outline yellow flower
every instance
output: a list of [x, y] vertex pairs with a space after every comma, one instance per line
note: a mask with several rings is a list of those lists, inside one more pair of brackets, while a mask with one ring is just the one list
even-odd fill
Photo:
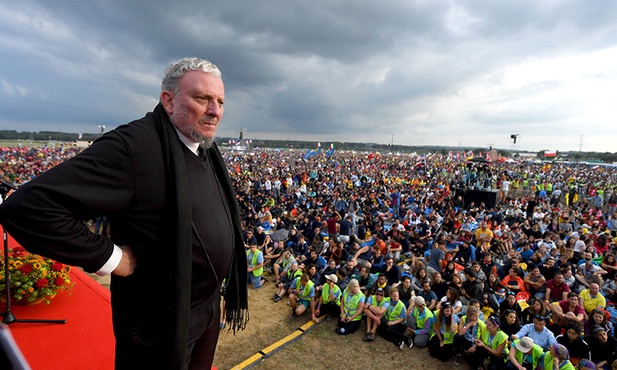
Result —
[[33, 262], [33, 267], [36, 271], [37, 270], [41, 269], [42, 266], [41, 265], [39, 262]]
[[14, 267], [17, 268], [21, 268], [23, 266], [23, 262], [18, 260], [14, 262]]

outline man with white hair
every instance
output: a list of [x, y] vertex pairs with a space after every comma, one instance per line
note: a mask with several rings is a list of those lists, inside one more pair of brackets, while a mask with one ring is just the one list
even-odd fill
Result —
[[[162, 83], [159, 104], [142, 118], [106, 133], [79, 155], [55, 167], [18, 189], [0, 206], [0, 223], [27, 250], [101, 275], [112, 274], [111, 286], [113, 325], [116, 342], [115, 369], [210, 369], [220, 329], [220, 296], [225, 297], [226, 321], [234, 330], [243, 329], [248, 319], [247, 276], [246, 257], [235, 194], [223, 159], [215, 144], [215, 135], [224, 111], [225, 91], [220, 70], [209, 61], [197, 58], [184, 58], [167, 66]], [[111, 229], [110, 237], [92, 234], [82, 220], [108, 216]], [[153, 277], [160, 276], [163, 270], [167, 276], [153, 283]]]

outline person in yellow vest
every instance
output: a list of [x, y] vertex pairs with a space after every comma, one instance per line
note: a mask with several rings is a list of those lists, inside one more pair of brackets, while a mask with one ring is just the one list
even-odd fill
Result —
[[384, 314], [389, 305], [389, 301], [385, 297], [385, 291], [381, 288], [377, 288], [374, 295], [369, 297], [368, 298], [363, 308], [363, 312], [366, 317], [366, 324], [367, 328], [365, 336], [362, 340], [366, 341], [373, 341], [377, 330], [380, 324]]
[[340, 301], [342, 294], [340, 288], [336, 285], [338, 282], [338, 277], [334, 274], [325, 275], [326, 282], [323, 286], [321, 294], [317, 301], [316, 316], [325, 315], [338, 316], [340, 313]]
[[403, 302], [399, 299], [399, 291], [395, 288], [390, 289], [390, 297], [386, 299], [389, 304], [384, 315], [383, 314], [379, 328], [379, 334], [385, 339], [395, 344], [401, 351], [406, 346], [410, 348], [413, 346], [412, 340], [404, 334], [406, 330], [406, 307]]
[[358, 281], [355, 279], [350, 279], [348, 286], [344, 290], [340, 308], [340, 315], [335, 332], [340, 335], [344, 335], [351, 334], [357, 331], [361, 322], [363, 309], [366, 299], [364, 295], [360, 290]]
[[264, 261], [263, 253], [257, 249], [257, 245], [253, 244], [247, 252], [248, 276], [248, 281], [254, 289], [259, 289], [266, 282], [264, 278], [262, 278]]
[[290, 269], [286, 273], [280, 277], [280, 280], [276, 284], [277, 291], [272, 298], [273, 302], [278, 302], [282, 300], [282, 299], [288, 291], [291, 286], [292, 281], [298, 277], [302, 276], [303, 270], [297, 262], [293, 262]]
[[432, 330], [429, 342], [429, 354], [433, 357], [445, 362], [449, 360], [452, 355], [454, 347], [453, 343], [455, 334], [457, 333], [457, 325], [459, 320], [458, 316], [454, 314], [452, 307], [447, 301], [445, 304], [442, 304], [441, 309], [437, 310], [432, 320]]
[[560, 344], [555, 344], [550, 347], [548, 351], [544, 353], [538, 364], [538, 369], [547, 370], [575, 370], [575, 368], [569, 360], [569, 353], [568, 349], [564, 346]]
[[426, 347], [429, 341], [432, 324], [433, 313], [426, 305], [425, 299], [420, 296], [416, 296], [413, 300], [413, 305], [410, 301], [410, 307], [407, 314], [408, 318], [407, 321], [407, 325], [412, 331], [412, 339], [414, 344], [418, 347]]
[[466, 351], [475, 346], [475, 339], [479, 337], [481, 329], [486, 324], [481, 320], [479, 318], [479, 309], [473, 306], [470, 306], [467, 311], [466, 315], [461, 317], [458, 327], [458, 331], [454, 338], [454, 347], [456, 355], [454, 361], [455, 365], [460, 365], [462, 361], [463, 352]]
[[289, 300], [292, 311], [292, 317], [300, 316], [306, 312], [306, 310], [310, 308], [312, 320], [318, 323], [318, 320], [315, 314], [315, 290], [314, 283], [310, 280], [310, 276], [305, 272], [301, 277], [294, 279], [289, 289]]
[[500, 328], [500, 322], [498, 316], [490, 316], [486, 321], [485, 325], [481, 327], [478, 333], [478, 338], [474, 339], [475, 345], [468, 350], [468, 361], [472, 369], [481, 368], [488, 357], [489, 361], [487, 370], [501, 370], [504, 366], [504, 361], [508, 352], [508, 336]]
[[509, 355], [505, 365], [505, 370], [535, 370], [543, 353], [544, 353], [541, 347], [534, 343], [532, 339], [528, 337], [523, 337], [512, 342]]

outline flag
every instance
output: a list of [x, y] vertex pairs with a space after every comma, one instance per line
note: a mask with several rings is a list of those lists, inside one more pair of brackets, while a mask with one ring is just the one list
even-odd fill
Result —
[[557, 154], [556, 150], [547, 150], [544, 152], [544, 156], [547, 157], [556, 157]]
[[333, 143], [331, 144], [330, 145], [330, 149], [326, 151], [325, 155], [326, 154], [328, 156], [332, 156], [334, 153], [334, 147]]
[[320, 154], [321, 152], [321, 144], [322, 143], [318, 142], [317, 147], [317, 154]]

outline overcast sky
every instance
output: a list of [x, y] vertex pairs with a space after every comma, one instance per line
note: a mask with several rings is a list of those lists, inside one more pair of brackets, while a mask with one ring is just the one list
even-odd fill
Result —
[[617, 2], [607, 1], [478, 1], [406, 0], [292, 1], [244, 0], [214, 1], [110, 0], [100, 1], [21, 1], [0, 2], [0, 130], [82, 132], [97, 133], [99, 124], [109, 129], [141, 117], [157, 105], [163, 70], [168, 63], [185, 56], [197, 56], [212, 60], [223, 72], [226, 89], [225, 113], [218, 136], [236, 136], [239, 128], [247, 128], [247, 137], [299, 140], [368, 142], [420, 145], [513, 148], [510, 134], [520, 134], [517, 148], [528, 150], [573, 150], [617, 152]]

